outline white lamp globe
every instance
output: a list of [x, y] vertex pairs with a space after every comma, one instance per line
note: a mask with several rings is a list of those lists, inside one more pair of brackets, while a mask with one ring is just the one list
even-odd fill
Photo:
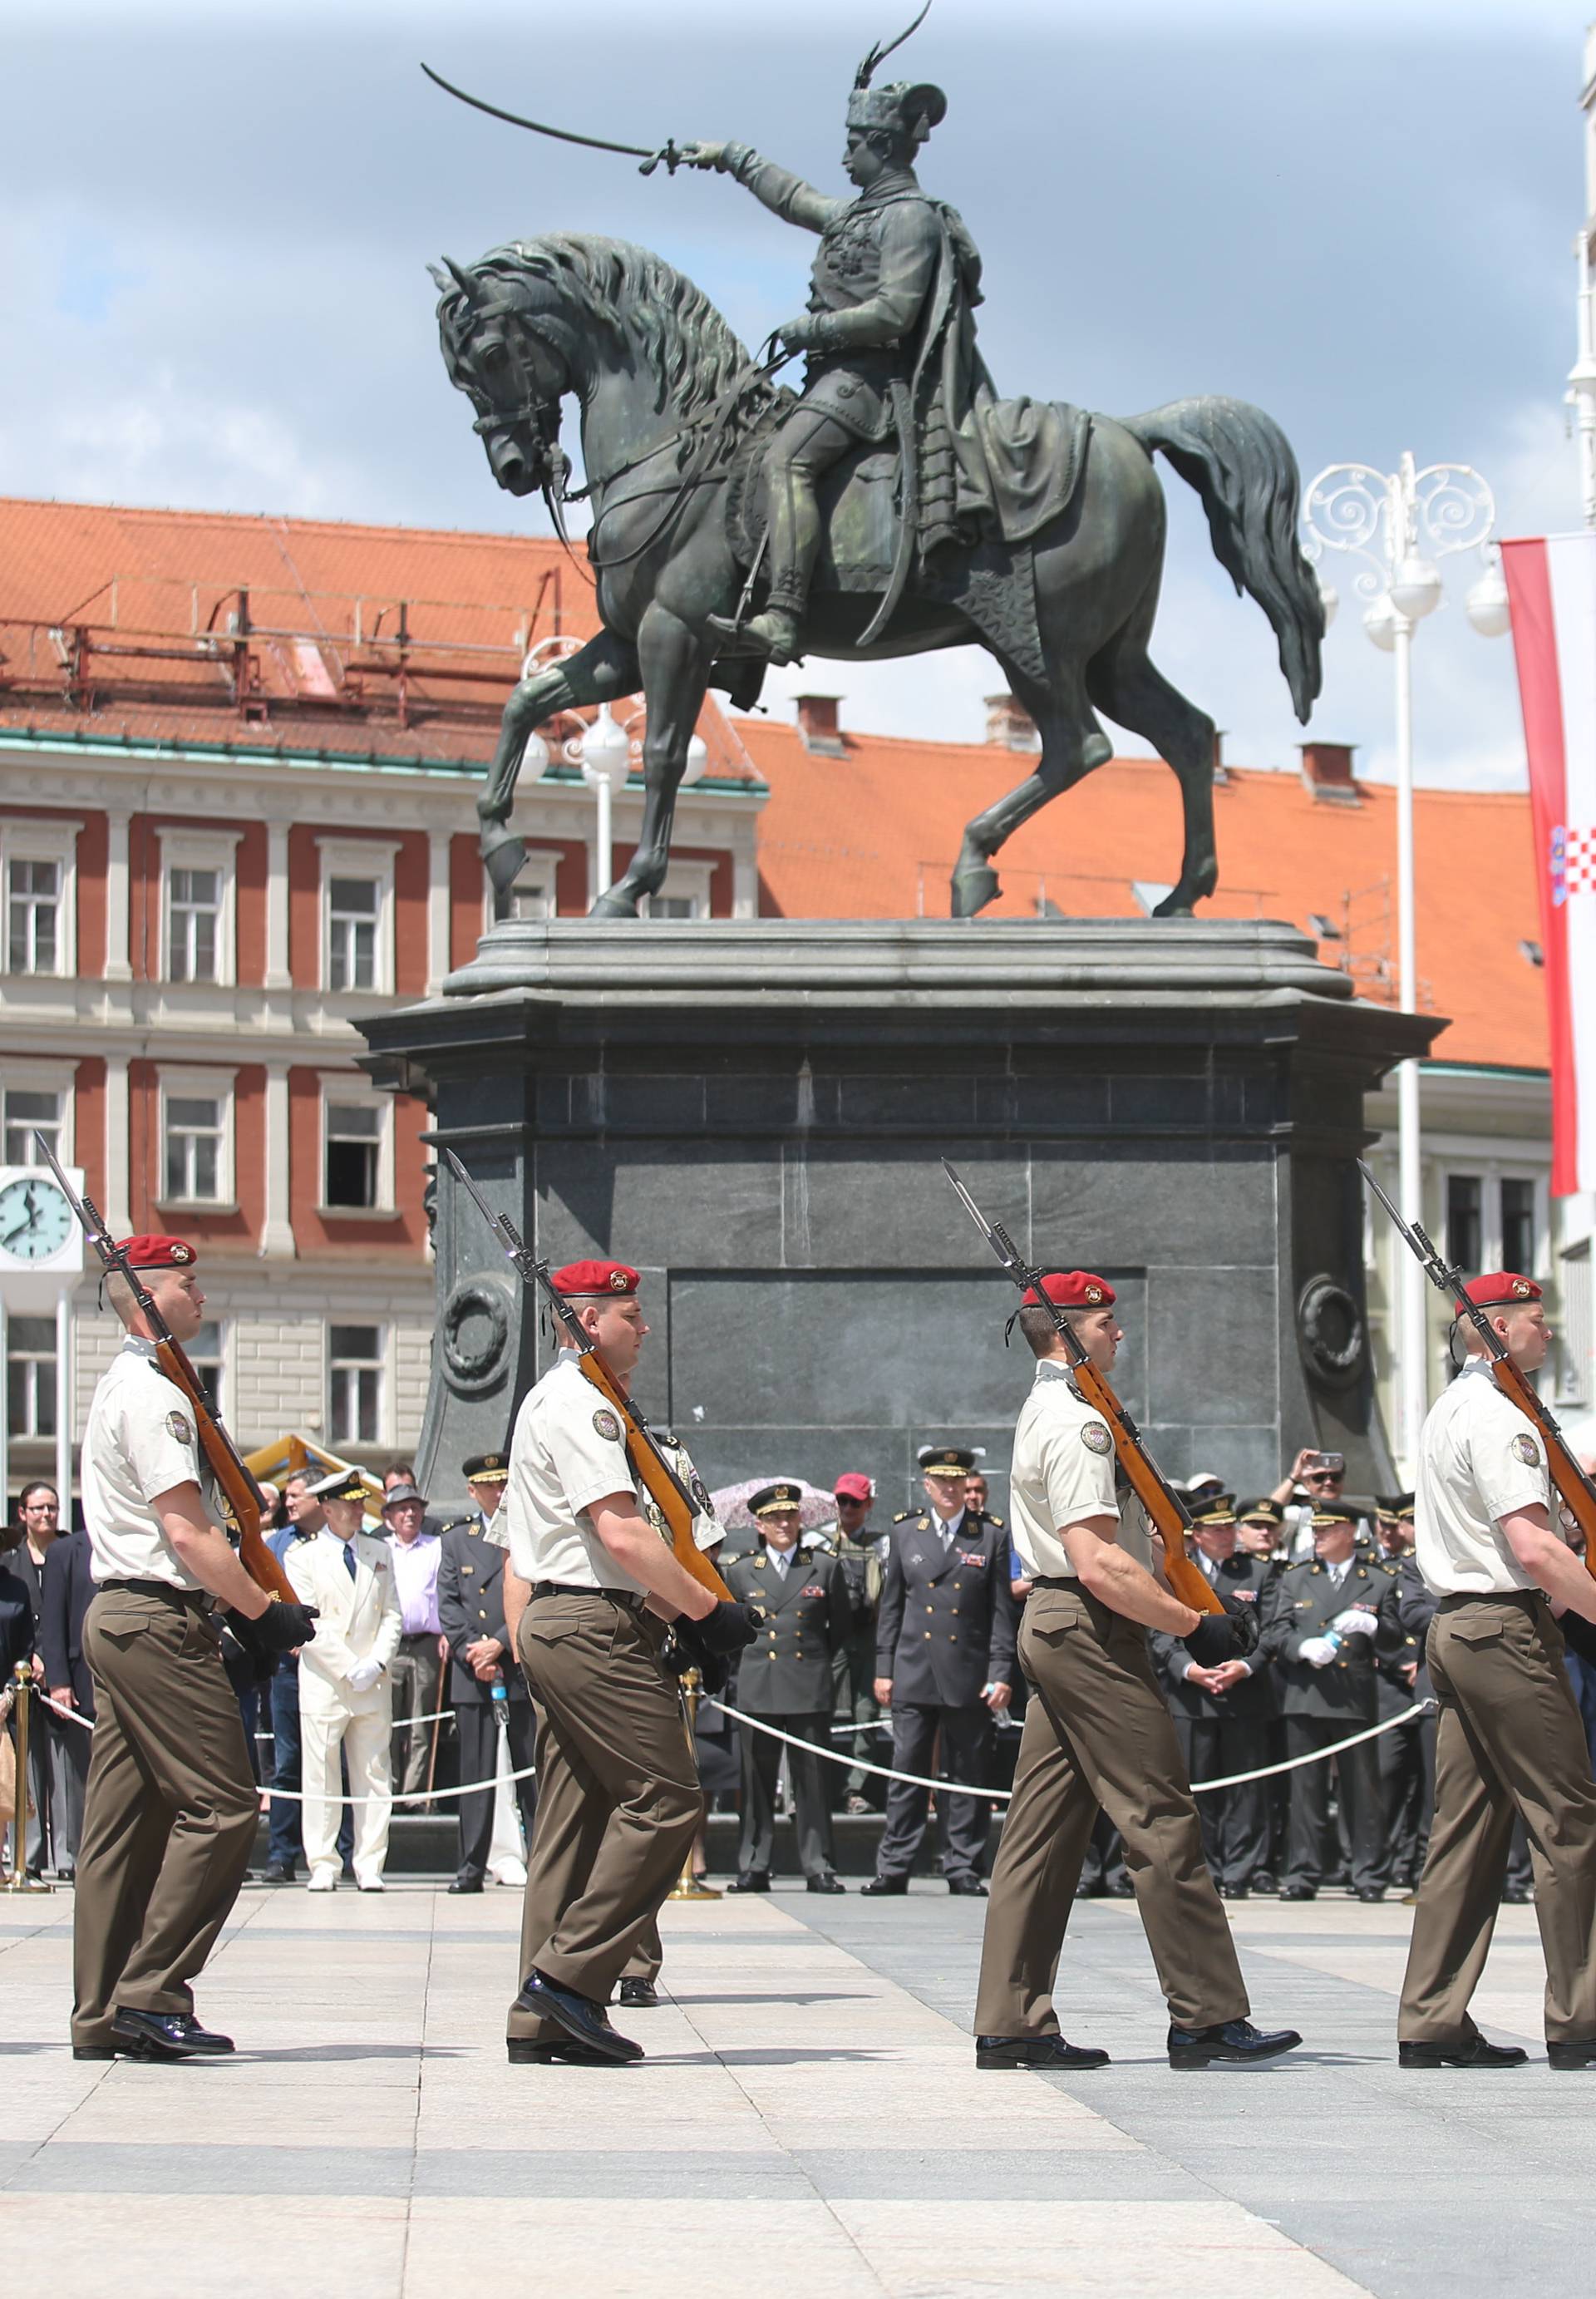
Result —
[[707, 747], [700, 736], [695, 733], [690, 740], [680, 786], [684, 789], [692, 787], [702, 779], [709, 766], [709, 755]]
[[606, 784], [613, 793], [624, 786], [631, 768], [631, 741], [624, 730], [616, 723], [608, 704], [601, 704], [597, 717], [579, 741], [578, 749], [583, 781], [591, 788]]
[[1396, 612], [1390, 595], [1383, 593], [1371, 604], [1362, 618], [1363, 627], [1370, 641], [1383, 652], [1389, 653], [1394, 650], [1396, 635]]
[[1491, 565], [1466, 595], [1466, 611], [1472, 627], [1481, 636], [1494, 637], [1504, 635], [1511, 625], [1508, 592], [1499, 566]]
[[1334, 624], [1339, 605], [1339, 595], [1336, 587], [1320, 578], [1318, 583], [1318, 593], [1323, 616], [1326, 631]]
[[1439, 604], [1442, 594], [1441, 577], [1434, 564], [1418, 554], [1409, 554], [1399, 566], [1390, 589], [1391, 602], [1400, 614], [1415, 622], [1426, 618]]
[[550, 762], [550, 754], [548, 745], [535, 730], [527, 738], [523, 749], [521, 771], [533, 779], [541, 777], [547, 770]]

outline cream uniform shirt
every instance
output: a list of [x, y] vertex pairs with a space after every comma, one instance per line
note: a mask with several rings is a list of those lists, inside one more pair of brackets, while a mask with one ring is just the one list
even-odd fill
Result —
[[625, 1450], [622, 1418], [581, 1370], [577, 1353], [564, 1350], [522, 1401], [512, 1435], [507, 1490], [500, 1514], [507, 1521], [509, 1560], [517, 1575], [531, 1583], [547, 1581], [572, 1586], [640, 1590], [640, 1585], [612, 1559], [584, 1513], [594, 1502], [614, 1492], [636, 1493], [637, 1482]]
[[[1059, 1529], [1096, 1518], [1120, 1519], [1112, 1436], [1106, 1423], [1075, 1388], [1068, 1365], [1058, 1359], [1041, 1361], [1016, 1425], [1009, 1489], [1014, 1545], [1039, 1578], [1076, 1578], [1059, 1536]], [[1122, 1543], [1145, 1563], [1148, 1551], [1144, 1539]]]
[[154, 1342], [129, 1335], [95, 1389], [82, 1442], [80, 1474], [85, 1521], [91, 1542], [91, 1574], [96, 1584], [110, 1580], [154, 1580], [191, 1590], [201, 1585], [182, 1564], [150, 1505], [152, 1498], [190, 1481], [210, 1494], [189, 1400], [157, 1367]]
[[1488, 1358], [1473, 1357], [1429, 1412], [1422, 1429], [1416, 1491], [1416, 1558], [1420, 1574], [1432, 1594], [1509, 1592], [1539, 1586], [1518, 1563], [1497, 1524], [1501, 1518], [1536, 1503], [1552, 1511], [1552, 1497], [1543, 1443], [1534, 1425], [1507, 1398], [1495, 1382]]

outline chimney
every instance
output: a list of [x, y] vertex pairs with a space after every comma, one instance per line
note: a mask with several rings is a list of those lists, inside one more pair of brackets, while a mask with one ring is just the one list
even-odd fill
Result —
[[1033, 751], [1040, 749], [1040, 739], [1033, 718], [1016, 697], [1007, 692], [985, 698], [987, 715], [986, 742], [989, 745], [1018, 751]]
[[812, 753], [838, 757], [846, 756], [846, 745], [839, 726], [839, 696], [816, 693], [799, 693], [794, 698], [798, 732], [806, 750]]
[[1357, 806], [1362, 802], [1353, 773], [1354, 745], [1312, 740], [1299, 745], [1303, 781], [1315, 802]]

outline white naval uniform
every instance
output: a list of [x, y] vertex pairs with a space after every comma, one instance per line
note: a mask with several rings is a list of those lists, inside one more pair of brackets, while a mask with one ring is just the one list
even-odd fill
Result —
[[[398, 1647], [402, 1617], [386, 1540], [360, 1532], [351, 1537], [357, 1568], [352, 1580], [346, 1568], [343, 1540], [325, 1528], [312, 1539], [294, 1544], [284, 1561], [298, 1597], [318, 1610], [315, 1640], [301, 1650], [299, 1671], [303, 1789], [302, 1839], [311, 1875], [338, 1873], [337, 1834], [341, 1813], [340, 1752], [348, 1761], [351, 1797], [370, 1799], [353, 1804], [354, 1863], [359, 1882], [381, 1882], [390, 1830], [392, 1697], [387, 1668]], [[368, 1689], [357, 1691], [349, 1681], [350, 1672], [362, 1660], [376, 1660], [383, 1672]]]

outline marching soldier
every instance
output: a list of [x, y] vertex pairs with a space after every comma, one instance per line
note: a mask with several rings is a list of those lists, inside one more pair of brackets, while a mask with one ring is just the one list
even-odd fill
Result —
[[[737, 1705], [750, 1715], [819, 1747], [828, 1747], [833, 1655], [844, 1645], [852, 1623], [852, 1604], [847, 1578], [838, 1556], [822, 1550], [799, 1551], [801, 1489], [792, 1481], [777, 1481], [750, 1495], [748, 1506], [759, 1531], [760, 1551], [726, 1566], [727, 1586], [759, 1619], [758, 1634], [739, 1664]], [[774, 1796], [784, 1744], [740, 1724], [741, 1817], [738, 1875], [728, 1888], [735, 1892], [769, 1891], [774, 1831]], [[790, 1745], [786, 1749], [793, 1793], [799, 1862], [812, 1893], [839, 1893], [846, 1888], [836, 1877], [828, 1791], [821, 1758]]]
[[[1166, 1684], [1181, 1753], [1191, 1785], [1268, 1766], [1271, 1725], [1277, 1711], [1272, 1670], [1262, 1649], [1206, 1667], [1191, 1655], [1182, 1639], [1155, 1630], [1149, 1639], [1155, 1664]], [[1204, 1794], [1197, 1799], [1205, 1856], [1222, 1899], [1245, 1899], [1254, 1876], [1267, 1869], [1269, 1847], [1269, 1781], [1256, 1780]], [[1223, 1496], [1199, 1507], [1193, 1518], [1193, 1543], [1198, 1564], [1228, 1611], [1258, 1606], [1272, 1570], [1268, 1562], [1238, 1551], [1234, 1506]]]
[[[927, 1776], [939, 1735], [944, 1778], [950, 1783], [988, 1786], [993, 1751], [992, 1717], [1011, 1701], [1017, 1610], [1009, 1586], [1009, 1536], [998, 1520], [967, 1510], [963, 1487], [975, 1455], [959, 1445], [922, 1448], [920, 1457], [928, 1507], [895, 1519], [878, 1623], [876, 1698], [892, 1712], [894, 1770]], [[939, 1793], [945, 1877], [954, 1895], [986, 1896], [983, 1869], [991, 1808], [984, 1800], [944, 1791]], [[876, 1876], [862, 1888], [865, 1895], [903, 1895], [928, 1822], [929, 1790], [896, 1781], [890, 1783]]]
[[[1313, 1514], [1314, 1560], [1282, 1568], [1269, 1581], [1263, 1600], [1263, 1644], [1275, 1662], [1288, 1757], [1308, 1755], [1377, 1722], [1377, 1650], [1401, 1645], [1394, 1585], [1388, 1574], [1355, 1556], [1358, 1515], [1336, 1502], [1319, 1508]], [[1286, 1901], [1311, 1901], [1330, 1864], [1328, 1847], [1334, 1841], [1327, 1764], [1301, 1764], [1291, 1775], [1287, 1862], [1279, 1896]], [[1382, 1899], [1380, 1791], [1372, 1746], [1366, 1741], [1335, 1758], [1339, 1797], [1350, 1836], [1352, 1885], [1357, 1899], [1371, 1903]]]
[[[838, 1512], [834, 1544], [850, 1600], [850, 1623], [846, 1639], [833, 1652], [834, 1715], [839, 1722], [850, 1722], [862, 1728], [875, 1722], [880, 1713], [874, 1697], [876, 1623], [883, 1584], [888, 1535], [870, 1533], [867, 1518], [877, 1494], [872, 1479], [862, 1473], [845, 1473], [835, 1481], [834, 1498]], [[846, 1780], [847, 1811], [862, 1814], [871, 1810], [875, 1776], [851, 1771]], [[856, 1760], [880, 1761], [878, 1739], [861, 1728], [853, 1740], [851, 1753]]]
[[[1468, 2007], [1486, 1961], [1505, 1877], [1515, 1813], [1526, 1823], [1534, 1870], [1537, 1918], [1547, 1969], [1545, 2024], [1550, 2063], [1559, 2070], [1596, 2069], [1596, 1796], [1581, 1718], [1562, 1664], [1565, 1647], [1551, 1605], [1596, 1623], [1596, 1581], [1559, 1539], [1544, 1445], [1533, 1423], [1502, 1393], [1473, 1324], [1459, 1317], [1468, 1360], [1428, 1414], [1419, 1440], [1416, 1522], [1418, 1569], [1438, 1605], [1426, 1640], [1429, 1670], [1438, 1700], [1435, 1815], [1414, 1921], [1399, 2017], [1399, 2058], [1403, 2067], [1497, 2067], [1524, 2062], [1524, 2050], [1491, 2045], [1475, 2027]], [[1523, 1374], [1535, 1374], [1552, 1340], [1537, 1282], [1513, 1272], [1481, 1275], [1466, 1289]]]
[[[188, 1396], [158, 1369], [154, 1341], [124, 1279], [111, 1275], [106, 1289], [128, 1336], [95, 1390], [82, 1445], [82, 1497], [96, 1590], [83, 1631], [96, 1706], [75, 1891], [73, 2057], [177, 2058], [232, 2052], [232, 2040], [200, 2026], [191, 1988], [234, 1905], [254, 1843], [259, 1798], [237, 1706], [222, 1665], [214, 1602], [252, 1622], [257, 1640], [274, 1654], [309, 1643], [317, 1631], [310, 1607], [269, 1599], [246, 1573], [217, 1521]], [[194, 1247], [172, 1236], [135, 1236], [122, 1249], [179, 1344], [193, 1340], [203, 1320]]]
[[1107, 1374], [1122, 1336], [1107, 1281], [1080, 1270], [1043, 1278], [1045, 1299], [1025, 1295], [1019, 1325], [1039, 1365], [1015, 1432], [1010, 1490], [1017, 1544], [1036, 1570], [1021, 1630], [1020, 1656], [1032, 1689], [1011, 1805], [1000, 1839], [984, 1939], [975, 2020], [977, 2067], [1082, 2069], [1105, 2063], [1107, 2053], [1069, 2046], [1060, 2034], [1052, 1991], [1086, 1842], [1101, 1807], [1121, 1829], [1141, 1917], [1171, 2015], [1166, 2046], [1173, 2067], [1265, 2061], [1299, 2044], [1295, 2031], [1261, 2032], [1253, 2027], [1228, 1925], [1203, 1855], [1201, 1830], [1169, 1714], [1153, 1677], [1145, 1630], [1170, 1633], [1205, 1667], [1245, 1653], [1253, 1642], [1250, 1616], [1199, 1614], [1178, 1600], [1121, 1544], [1113, 1434], [1079, 1394], [1046, 1300], [1065, 1310], [1090, 1361]]
[[[451, 1656], [448, 1697], [455, 1711], [461, 1780], [493, 1781], [499, 1762], [498, 1706], [503, 1703], [511, 1770], [525, 1773], [533, 1764], [534, 1734], [531, 1699], [510, 1650], [502, 1580], [508, 1555], [499, 1514], [508, 1473], [507, 1456], [490, 1452], [466, 1460], [461, 1470], [475, 1507], [443, 1530], [438, 1580], [438, 1610]], [[451, 1894], [472, 1894], [483, 1891], [492, 1830], [494, 1794], [492, 1786], [459, 1800], [459, 1863]], [[535, 1780], [523, 1777], [514, 1784], [529, 1844], [535, 1819]]]
[[341, 1866], [336, 1843], [342, 1806], [341, 1770], [347, 1765], [353, 1816], [353, 1862], [359, 1890], [382, 1892], [392, 1814], [392, 1695], [388, 1670], [399, 1645], [403, 1618], [387, 1540], [365, 1532], [365, 1482], [358, 1468], [336, 1470], [310, 1488], [325, 1510], [327, 1523], [314, 1539], [292, 1545], [284, 1561], [294, 1589], [323, 1614], [317, 1643], [301, 1653], [300, 1673], [303, 1840], [311, 1892], [336, 1890]]
[[[621, 1418], [583, 1373], [579, 1354], [564, 1349], [519, 1407], [511, 1443], [507, 1507], [510, 1562], [505, 1589], [507, 1619], [537, 1709], [538, 1805], [523, 1918], [520, 1988], [509, 2012], [508, 2054], [513, 2063], [575, 2058], [620, 2062], [641, 2059], [642, 2048], [614, 2029], [603, 2006], [687, 1856], [703, 1820], [703, 1804], [674, 1686], [659, 1662], [667, 1621], [685, 1621], [691, 1640], [709, 1656], [730, 1657], [752, 1639], [755, 1623], [742, 1605], [717, 1600], [680, 1564], [641, 1512]], [[559, 1270], [550, 1282], [567, 1299], [616, 1382], [629, 1386], [648, 1330], [638, 1302], [639, 1273], [617, 1262], [586, 1260]]]

